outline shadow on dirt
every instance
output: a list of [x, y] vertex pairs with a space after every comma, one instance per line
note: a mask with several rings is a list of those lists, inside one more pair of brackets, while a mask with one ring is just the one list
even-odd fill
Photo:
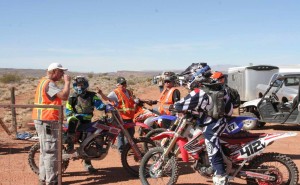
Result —
[[300, 160], [300, 153], [299, 155], [295, 155], [285, 154], [293, 160]]
[[28, 151], [29, 151], [31, 147], [34, 143], [30, 144], [31, 143], [27, 144], [24, 144], [24, 146], [20, 147], [20, 144], [16, 143], [14, 144], [1, 144], [0, 147], [0, 155], [16, 154], [21, 153], [28, 153]]
[[[115, 183], [125, 182], [129, 180], [136, 179], [138, 177], [134, 177], [129, 174], [121, 167], [110, 167], [108, 168], [103, 168], [96, 170], [98, 171], [93, 174], [89, 174], [88, 172], [81, 172], [83, 171], [77, 172], [67, 172], [63, 174], [63, 184], [69, 185], [73, 184], [90, 185], [108, 184]], [[71, 180], [68, 181], [64, 180], [64, 177], [73, 177], [71, 178], [75, 180]], [[76, 180], [76, 176], [77, 177], [81, 180]], [[93, 181], [91, 182], [86, 182], [88, 181]], [[86, 177], [84, 178], [81, 177]]]
[[260, 129], [256, 129], [259, 130], [270, 130], [268, 129], [276, 130], [291, 131], [300, 131], [300, 125], [296, 124], [281, 124], [267, 123], [265, 126]]

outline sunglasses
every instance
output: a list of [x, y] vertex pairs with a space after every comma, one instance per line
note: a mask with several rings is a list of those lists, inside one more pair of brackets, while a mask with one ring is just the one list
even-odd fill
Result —
[[164, 81], [164, 83], [171, 83], [171, 81]]
[[122, 85], [126, 85], [128, 83], [124, 82], [122, 83], [120, 84]]

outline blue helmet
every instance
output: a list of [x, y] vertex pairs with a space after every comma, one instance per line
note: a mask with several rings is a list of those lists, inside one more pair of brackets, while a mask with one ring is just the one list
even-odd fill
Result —
[[[73, 86], [74, 90], [78, 93], [76, 94], [81, 94], [85, 92], [89, 86], [89, 83], [87, 79], [83, 76], [76, 76], [74, 79]], [[78, 84], [82, 84], [82, 86], [78, 86]]]

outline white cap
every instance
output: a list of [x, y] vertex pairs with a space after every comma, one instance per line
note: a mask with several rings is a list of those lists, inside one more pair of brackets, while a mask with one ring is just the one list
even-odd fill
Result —
[[69, 70], [67, 68], [63, 68], [61, 64], [57, 63], [53, 63], [49, 65], [48, 70], [49, 71], [56, 69], [60, 69], [64, 71]]

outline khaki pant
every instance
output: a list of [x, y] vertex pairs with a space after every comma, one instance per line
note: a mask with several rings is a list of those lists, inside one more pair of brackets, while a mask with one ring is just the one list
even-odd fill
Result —
[[40, 147], [39, 171], [39, 181], [44, 181], [48, 185], [57, 184], [58, 180], [58, 161], [57, 163], [58, 157], [58, 131], [59, 127], [58, 122], [44, 122], [36, 120], [35, 121], [35, 127], [39, 137]]

